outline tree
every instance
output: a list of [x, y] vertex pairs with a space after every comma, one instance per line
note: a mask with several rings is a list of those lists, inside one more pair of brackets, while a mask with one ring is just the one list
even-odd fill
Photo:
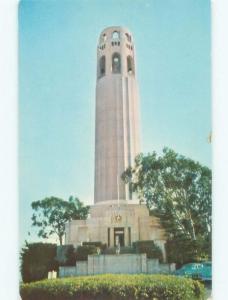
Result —
[[56, 258], [57, 262], [58, 260], [59, 266], [71, 266], [75, 265], [76, 261], [75, 254], [75, 249], [73, 245], [71, 244], [66, 244], [68, 245], [57, 246], [57, 251]]
[[59, 198], [53, 197], [46, 198], [42, 200], [34, 201], [31, 205], [35, 212], [32, 217], [32, 225], [41, 228], [38, 232], [38, 236], [44, 238], [48, 238], [55, 233], [58, 237], [61, 246], [62, 245], [64, 233], [65, 233], [65, 224], [69, 221], [73, 219], [84, 219], [87, 217], [89, 208], [88, 206], [84, 206], [82, 202], [77, 198], [73, 198], [71, 195], [69, 201], [65, 201]]
[[147, 205], [151, 212], [151, 214], [159, 217], [166, 231], [168, 239], [187, 239], [191, 241], [199, 239], [207, 239], [211, 234], [211, 210], [212, 206], [211, 199], [211, 170], [190, 159], [178, 154], [170, 149], [164, 147], [162, 156], [158, 156], [155, 152], [147, 155], [140, 154], [135, 160], [135, 166], [126, 170], [122, 176], [123, 180], [129, 184], [131, 190], [137, 193], [140, 199], [146, 200]]
[[160, 262], [163, 262], [163, 255], [161, 250], [160, 247], [155, 244], [154, 241], [149, 240], [145, 240], [143, 241], [139, 241], [133, 242], [133, 247], [136, 253], [145, 253], [147, 254], [147, 258], [158, 259], [159, 259]]
[[25, 242], [25, 247], [21, 251], [20, 255], [21, 263], [21, 273], [23, 282], [28, 282], [35, 281], [47, 278], [48, 272], [54, 270], [58, 271], [58, 263], [56, 260], [56, 245], [47, 243], [29, 243]]
[[84, 204], [76, 197], [70, 196], [69, 199], [69, 207], [71, 219], [78, 220], [83, 220], [87, 218], [89, 211], [90, 206], [84, 206]]
[[83, 261], [88, 259], [88, 255], [98, 254], [97, 253], [97, 247], [94, 245], [81, 245], [83, 246], [78, 246], [76, 250], [76, 261]]

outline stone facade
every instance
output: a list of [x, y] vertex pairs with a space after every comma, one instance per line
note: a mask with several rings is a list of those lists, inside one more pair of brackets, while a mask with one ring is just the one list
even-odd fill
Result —
[[165, 261], [165, 232], [161, 227], [158, 218], [150, 216], [146, 205], [141, 203], [130, 193], [129, 188], [121, 179], [121, 175], [129, 166], [133, 166], [135, 157], [140, 152], [139, 121], [139, 100], [136, 76], [135, 48], [132, 35], [126, 28], [118, 27], [110, 27], [101, 32], [99, 39], [97, 53], [97, 74], [96, 97], [96, 121], [95, 144], [95, 175], [94, 204], [90, 210], [90, 217], [86, 220], [73, 220], [66, 225], [66, 235], [65, 240], [66, 244], [72, 244], [76, 247], [83, 242], [101, 242], [107, 244], [108, 247], [121, 246], [131, 246], [133, 242], [143, 240], [154, 240], [162, 250]]
[[85, 275], [106, 274], [110, 273], [119, 274], [138, 274], [142, 273], [151, 274], [168, 274], [175, 271], [175, 264], [160, 264], [158, 259], [147, 259], [146, 254], [123, 254], [119, 255], [88, 255], [88, 261], [80, 261], [76, 263], [76, 266], [72, 267], [59, 267], [59, 277], [68, 277]]
[[149, 212], [145, 204], [140, 204], [136, 201], [130, 200], [132, 201], [120, 201], [119, 205], [114, 201], [109, 201], [97, 204], [91, 207], [90, 212], [90, 217], [86, 220], [73, 220], [66, 225], [66, 244], [72, 244], [76, 247], [85, 241], [100, 241], [108, 245], [108, 247], [112, 247], [117, 246], [117, 239], [122, 241], [122, 246], [131, 246], [133, 242], [141, 240], [155, 240], [164, 251], [165, 233], [161, 227], [158, 218], [149, 216]]
[[131, 34], [127, 29], [120, 27], [109, 27], [101, 32], [97, 49], [97, 73], [96, 96], [96, 121], [95, 144], [95, 180], [94, 201], [95, 203], [104, 201], [121, 199], [126, 200], [132, 199], [132, 195], [129, 193], [129, 189], [120, 178], [121, 174], [127, 169], [127, 167], [133, 165], [135, 157], [140, 151], [139, 122], [139, 100], [135, 66], [135, 48]]

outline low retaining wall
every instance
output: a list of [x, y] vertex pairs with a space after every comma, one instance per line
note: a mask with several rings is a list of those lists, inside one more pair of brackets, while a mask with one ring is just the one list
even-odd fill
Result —
[[78, 263], [77, 261], [76, 268], [76, 275], [80, 276], [81, 274], [81, 276], [84, 275], [88, 275], [88, 262], [86, 261], [79, 261]]
[[160, 269], [160, 264], [158, 259], [147, 259], [147, 273], [150, 274], [155, 274], [159, 273]]
[[118, 255], [88, 255], [88, 261], [83, 261], [77, 262], [75, 267], [59, 267], [59, 277], [67, 277], [87, 275], [104, 274], [110, 273], [115, 274], [138, 274], [142, 273], [155, 274], [161, 273], [164, 274], [168, 274], [175, 270], [175, 264], [160, 264], [158, 259], [147, 259], [146, 254], [122, 254]]
[[88, 274], [92, 275], [97, 274], [103, 274], [110, 273], [119, 274], [121, 273], [132, 274], [147, 273], [147, 261], [146, 254], [123, 254], [119, 255], [89, 255], [88, 258]]
[[77, 275], [76, 270], [76, 266], [72, 267], [73, 266], [65, 266], [63, 267], [59, 267], [59, 277], [73, 277]]

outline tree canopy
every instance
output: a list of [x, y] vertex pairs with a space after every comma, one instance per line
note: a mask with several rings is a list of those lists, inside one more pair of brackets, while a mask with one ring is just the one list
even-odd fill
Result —
[[86, 219], [88, 214], [89, 206], [84, 206], [82, 202], [76, 197], [70, 196], [69, 201], [64, 200], [56, 197], [49, 197], [42, 200], [34, 201], [31, 205], [34, 211], [32, 218], [32, 225], [39, 228], [38, 236], [44, 238], [48, 238], [55, 233], [58, 237], [61, 246], [62, 244], [63, 238], [65, 231], [65, 224], [69, 221], [73, 219]]
[[201, 164], [183, 156], [168, 148], [164, 148], [161, 156], [157, 155], [156, 152], [146, 155], [141, 154], [135, 158], [135, 166], [127, 169], [122, 176], [123, 180], [128, 183], [132, 192], [136, 192], [139, 198], [146, 201], [148, 207], [152, 214], [159, 217], [166, 231], [168, 239], [184, 238], [192, 241], [206, 239], [210, 238], [212, 225], [211, 214], [212, 205], [211, 200], [211, 189], [212, 179], [211, 170], [207, 167], [201, 165]]
[[89, 209], [89, 206], [84, 206], [83, 202], [82, 202], [76, 197], [70, 196], [68, 202], [70, 214], [71, 219], [78, 220], [83, 220], [87, 218]]

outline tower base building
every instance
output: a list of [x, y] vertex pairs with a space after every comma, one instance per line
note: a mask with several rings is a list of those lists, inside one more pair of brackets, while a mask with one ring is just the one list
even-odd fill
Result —
[[101, 242], [107, 244], [108, 247], [123, 246], [131, 246], [134, 241], [152, 240], [161, 247], [165, 259], [165, 233], [160, 224], [158, 218], [149, 215], [149, 212], [145, 204], [139, 203], [131, 192], [128, 186], [121, 179], [122, 173], [129, 167], [134, 165], [135, 157], [140, 153], [139, 120], [139, 99], [138, 86], [136, 78], [135, 48], [131, 34], [126, 28], [120, 27], [110, 27], [103, 30], [100, 35], [97, 50], [97, 68], [96, 101], [95, 158], [95, 168], [94, 203], [90, 210], [90, 217], [86, 220], [73, 220], [66, 225], [66, 243], [77, 246], [84, 242]]
[[117, 247], [118, 243], [122, 247], [131, 246], [133, 242], [147, 240], [153, 240], [162, 250], [164, 260], [166, 260], [165, 247], [165, 233], [161, 226], [158, 218], [149, 215], [149, 212], [145, 204], [141, 204], [137, 201], [131, 200], [130, 202], [122, 201], [118, 204], [114, 201], [99, 202], [90, 208], [90, 217], [86, 220], [73, 220], [66, 225], [66, 244], [72, 244], [76, 247], [80, 245], [84, 242], [95, 242], [99, 241], [105, 244], [109, 247]]

